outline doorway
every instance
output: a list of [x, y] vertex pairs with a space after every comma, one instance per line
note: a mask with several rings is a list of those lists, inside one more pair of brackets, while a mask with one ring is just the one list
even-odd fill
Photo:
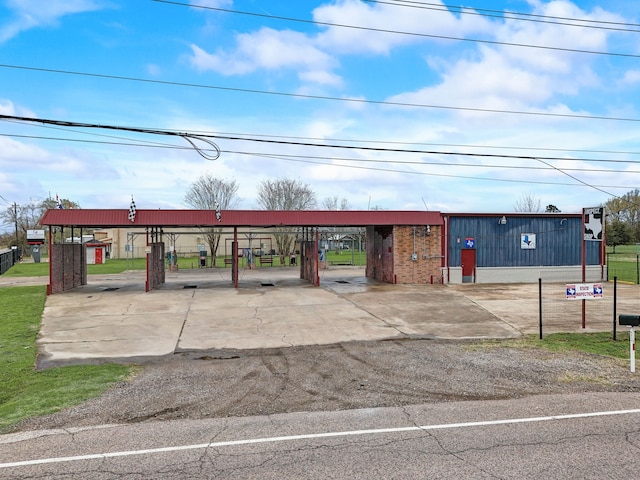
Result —
[[475, 283], [476, 259], [476, 249], [462, 249], [461, 252], [462, 283]]

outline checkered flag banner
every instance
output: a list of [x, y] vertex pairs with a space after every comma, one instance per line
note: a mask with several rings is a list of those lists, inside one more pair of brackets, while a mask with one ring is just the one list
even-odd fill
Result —
[[131, 203], [129, 208], [129, 212], [128, 217], [131, 222], [133, 222], [135, 221], [136, 211], [136, 206], [132, 195]]

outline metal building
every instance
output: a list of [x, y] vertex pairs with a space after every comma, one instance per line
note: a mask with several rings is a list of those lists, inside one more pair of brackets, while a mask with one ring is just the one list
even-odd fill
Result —
[[586, 280], [598, 281], [606, 277], [604, 261], [604, 241], [583, 241], [584, 233], [582, 214], [542, 213], [492, 213], [488, 214], [443, 214], [445, 225], [445, 237], [443, 241], [445, 263], [445, 281], [452, 283], [476, 282], [481, 283], [532, 282], [540, 278], [555, 281], [575, 281], [581, 279], [583, 244], [585, 248]]

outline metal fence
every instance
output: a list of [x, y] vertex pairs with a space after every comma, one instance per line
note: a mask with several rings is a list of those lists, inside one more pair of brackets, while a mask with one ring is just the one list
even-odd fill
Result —
[[20, 249], [8, 249], [0, 251], [0, 275], [5, 273], [8, 270], [15, 264], [19, 262], [20, 258]]
[[609, 279], [613, 279], [614, 276], [618, 278], [621, 282], [629, 282], [637, 284], [640, 284], [640, 254], [628, 253], [607, 253], [607, 262], [609, 274]]
[[627, 314], [640, 314], [640, 301], [638, 286], [619, 283], [617, 277], [613, 277], [610, 281], [583, 283], [578, 279], [574, 282], [551, 282], [540, 278], [538, 301], [539, 329], [540, 337], [546, 332], [611, 331], [615, 338], [617, 317], [620, 313]]

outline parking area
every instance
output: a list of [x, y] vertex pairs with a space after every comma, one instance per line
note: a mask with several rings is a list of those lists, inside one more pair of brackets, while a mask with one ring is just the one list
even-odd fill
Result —
[[[224, 353], [229, 351], [405, 338], [462, 339], [513, 338], [526, 334], [536, 334], [539, 328], [537, 284], [493, 285], [395, 285], [376, 282], [365, 278], [363, 268], [340, 266], [321, 271], [321, 287], [315, 287], [297, 278], [297, 269], [272, 267], [240, 271], [238, 289], [231, 288], [230, 269], [201, 269], [167, 273], [166, 283], [159, 289], [144, 293], [144, 272], [130, 272], [114, 275], [91, 275], [88, 285], [46, 298], [39, 341], [39, 366], [123, 360], [145, 361], [179, 352], [195, 350]], [[593, 314], [589, 308], [586, 328], [582, 328], [579, 315], [549, 315], [543, 332], [611, 331], [613, 315], [612, 286], [605, 284], [605, 298], [598, 300], [598, 310]], [[618, 313], [640, 313], [640, 289], [634, 285], [618, 285]], [[2, 284], [22, 284], [43, 282], [47, 279], [5, 279]]]

